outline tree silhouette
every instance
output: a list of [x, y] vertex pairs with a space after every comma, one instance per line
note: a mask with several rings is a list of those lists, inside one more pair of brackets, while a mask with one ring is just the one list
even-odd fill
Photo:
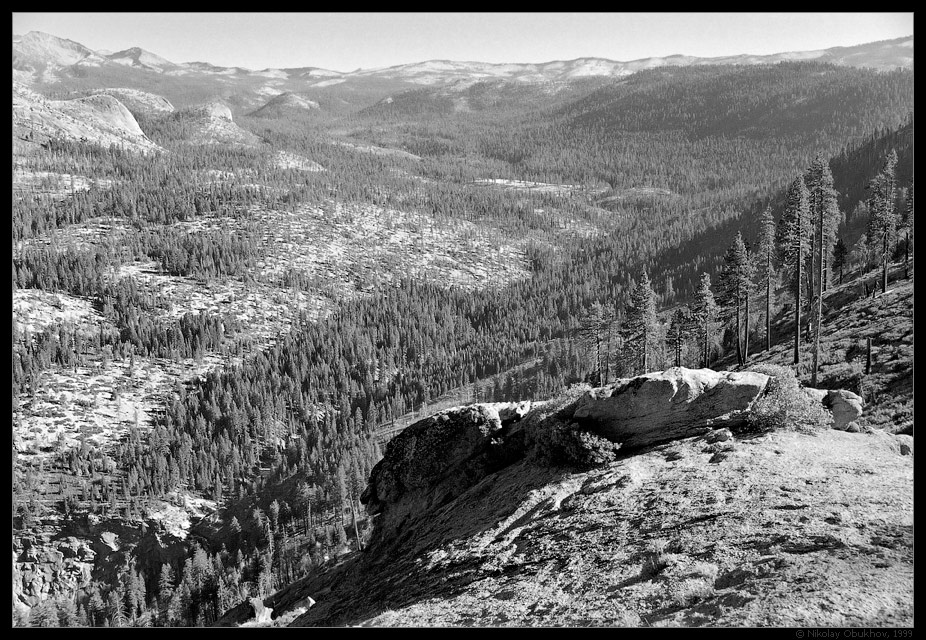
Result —
[[798, 176], [789, 187], [785, 211], [778, 225], [777, 234], [778, 245], [782, 263], [789, 271], [792, 294], [794, 302], [795, 331], [793, 363], [799, 365], [800, 357], [801, 307], [803, 302], [802, 269], [809, 242], [810, 229], [808, 193], [802, 176]]

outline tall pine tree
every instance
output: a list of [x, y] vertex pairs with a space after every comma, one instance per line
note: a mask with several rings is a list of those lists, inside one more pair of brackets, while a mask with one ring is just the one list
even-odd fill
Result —
[[631, 295], [631, 304], [627, 311], [623, 329], [625, 358], [629, 364], [628, 368], [635, 373], [644, 374], [648, 372], [651, 364], [651, 356], [655, 346], [658, 342], [658, 326], [656, 318], [655, 295], [647, 273], [644, 269]]
[[[822, 299], [827, 283], [827, 265], [832, 262], [830, 254], [840, 215], [837, 200], [837, 194], [833, 185], [833, 179], [828, 162], [817, 155], [804, 177], [808, 190], [810, 209], [810, 217], [813, 227], [813, 236], [811, 240], [811, 253], [816, 246], [815, 255], [811, 255], [809, 260], [810, 276], [809, 298], [815, 303], [814, 314], [814, 353], [811, 385], [816, 385], [819, 362], [819, 342], [822, 329]], [[814, 279], [814, 268], [816, 268], [816, 276]]]
[[886, 292], [888, 279], [888, 265], [890, 257], [890, 238], [896, 228], [895, 201], [895, 173], [897, 161], [896, 152], [892, 150], [888, 156], [881, 171], [868, 185], [869, 195], [867, 201], [869, 213], [869, 220], [867, 232], [867, 239], [870, 244], [879, 249], [882, 265], [882, 293]]
[[765, 350], [769, 351], [771, 344], [771, 314], [772, 294], [777, 278], [777, 272], [775, 266], [776, 256], [775, 233], [775, 223], [771, 208], [769, 205], [760, 218], [759, 229], [759, 234], [753, 255], [755, 262], [755, 269], [758, 286], [765, 291]]
[[822, 283], [822, 291], [826, 290], [830, 280], [828, 272], [832, 259], [832, 249], [841, 216], [838, 206], [838, 195], [834, 187], [834, 182], [829, 163], [817, 155], [805, 175], [805, 184], [808, 190], [811, 218], [815, 230], [815, 237], [811, 245], [815, 253], [812, 260], [819, 271], [811, 274], [817, 276], [810, 279], [816, 284]]
[[676, 309], [672, 317], [667, 337], [667, 342], [672, 349], [674, 360], [674, 366], [678, 367], [682, 366], [682, 357], [683, 349], [687, 339], [689, 329], [692, 325], [691, 314], [687, 308], [683, 307]]
[[[741, 234], [738, 232], [733, 243], [725, 255], [720, 277], [721, 305], [729, 322], [733, 320], [736, 339], [737, 358], [739, 365], [744, 365], [748, 358], [749, 312], [750, 312], [749, 300], [753, 284], [754, 269]], [[741, 314], [744, 306], [746, 310]]]
[[789, 187], [785, 211], [779, 222], [776, 235], [782, 264], [788, 269], [791, 289], [794, 301], [795, 328], [793, 364], [799, 364], [800, 356], [801, 307], [803, 303], [803, 275], [802, 270], [809, 243], [810, 229], [808, 193], [802, 176], [798, 176]]
[[699, 336], [699, 342], [701, 346], [702, 367], [710, 367], [710, 355], [709, 344], [718, 310], [712, 290], [710, 277], [708, 273], [702, 273], [694, 304], [692, 306], [692, 316], [698, 328]]
[[838, 238], [834, 246], [833, 253], [833, 260], [832, 265], [834, 271], [838, 271], [839, 275], [839, 284], [842, 284], [843, 280], [844, 269], [849, 257], [849, 250], [842, 238]]

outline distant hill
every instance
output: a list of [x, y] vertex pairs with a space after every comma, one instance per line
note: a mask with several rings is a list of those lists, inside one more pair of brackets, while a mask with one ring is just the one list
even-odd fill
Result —
[[96, 93], [110, 95], [120, 100], [130, 111], [148, 114], [155, 114], [172, 113], [175, 109], [173, 105], [164, 97], [135, 89], [123, 88], [108, 88], [97, 91]]
[[165, 72], [177, 69], [177, 65], [161, 57], [137, 47], [110, 54], [106, 56], [109, 60], [118, 64], [129, 66], [142, 67], [160, 72]]
[[48, 100], [14, 81], [13, 90], [13, 128], [14, 150], [18, 141], [35, 144], [42, 143], [53, 137], [94, 143], [106, 147], [113, 144], [131, 150], [146, 152], [161, 149], [144, 134], [131, 112], [117, 99], [110, 95], [102, 94], [70, 100]]
[[[437, 87], [503, 80], [521, 84], [566, 84], [589, 79], [619, 79], [640, 71], [660, 67], [734, 66], [772, 64], [783, 61], [812, 60], [844, 66], [884, 70], [913, 68], [913, 37], [816, 51], [791, 52], [762, 56], [748, 55], [708, 58], [680, 55], [647, 58], [625, 62], [598, 58], [580, 58], [568, 61], [502, 64], [437, 60], [346, 73], [311, 67], [254, 70], [238, 67], [224, 67], [205, 62], [174, 63], [154, 53], [135, 47], [112, 53], [94, 51], [76, 42], [40, 32], [30, 32], [13, 40], [13, 76], [20, 82], [81, 89], [97, 88], [101, 85], [124, 86], [160, 93], [176, 104], [184, 104], [183, 94], [190, 91], [192, 83], [252, 111], [266, 101], [268, 95], [311, 92], [331, 93], [355, 105], [362, 99], [366, 106], [410, 88]], [[318, 103], [317, 97], [301, 96]]]
[[30, 72], [41, 74], [81, 63], [88, 65], [99, 65], [107, 63], [105, 57], [76, 42], [40, 32], [30, 32], [18, 39], [14, 39], [12, 67], [15, 71]]
[[[641, 72], [621, 82], [609, 84], [561, 110], [559, 115], [577, 127], [629, 131], [678, 130], [695, 137], [713, 136], [763, 138], [816, 134], [825, 128], [849, 128], [864, 123], [865, 118], [878, 118], [878, 113], [900, 110], [912, 100], [912, 84], [901, 79], [912, 80], [912, 74], [900, 71], [874, 75], [860, 70], [836, 67], [814, 61], [766, 66], [701, 66], [686, 68], [664, 67]], [[865, 100], [858, 98], [859, 90], [865, 94]], [[878, 101], [874, 106], [869, 97]]]
[[286, 92], [272, 98], [264, 105], [249, 114], [251, 117], [266, 118], [280, 118], [289, 116], [302, 114], [319, 109], [319, 103], [290, 92]]
[[174, 118], [182, 122], [184, 128], [183, 141], [194, 144], [237, 144], [252, 145], [261, 142], [258, 137], [235, 124], [229, 107], [219, 102], [214, 102], [183, 110], [174, 114]]
[[389, 78], [429, 85], [444, 84], [465, 78], [470, 80], [507, 79], [529, 82], [555, 81], [559, 82], [595, 76], [622, 77], [643, 70], [661, 67], [683, 67], [709, 65], [747, 65], [774, 64], [785, 61], [815, 60], [843, 66], [862, 67], [884, 70], [899, 68], [913, 68], [913, 36], [853, 46], [801, 52], [787, 52], [768, 55], [740, 55], [708, 58], [680, 55], [646, 58], [624, 62], [600, 58], [588, 58], [532, 64], [502, 64], [433, 60], [379, 69], [357, 71], [344, 76]]

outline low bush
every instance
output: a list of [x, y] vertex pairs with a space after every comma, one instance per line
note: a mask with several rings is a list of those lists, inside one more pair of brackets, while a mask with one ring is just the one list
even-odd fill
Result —
[[794, 430], [804, 432], [812, 432], [830, 427], [832, 423], [832, 414], [817, 400], [803, 391], [793, 370], [787, 367], [765, 364], [755, 366], [751, 370], [771, 376], [765, 391], [754, 403], [747, 418], [747, 430], [755, 432], [764, 432], [780, 430]]
[[677, 557], [668, 551], [669, 546], [667, 541], [663, 539], [657, 539], [649, 544], [644, 555], [644, 564], [641, 570], [641, 575], [650, 578], [658, 575], [670, 566], [675, 563]]
[[703, 579], [688, 579], [675, 586], [673, 590], [673, 605], [684, 608], [689, 607], [709, 598], [715, 594], [713, 582]]
[[615, 461], [620, 444], [612, 442], [596, 434], [580, 428], [577, 424], [571, 422], [567, 423], [556, 419], [548, 419], [540, 428], [534, 443], [535, 452], [539, 458], [549, 463], [584, 468], [591, 468]]

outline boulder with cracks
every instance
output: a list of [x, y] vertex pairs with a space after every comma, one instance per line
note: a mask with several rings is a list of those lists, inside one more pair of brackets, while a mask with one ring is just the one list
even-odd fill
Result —
[[738, 426], [742, 424], [752, 404], [764, 391], [769, 379], [767, 375], [748, 371], [732, 372], [678, 367], [618, 381], [610, 385], [592, 390], [577, 401], [571, 416], [580, 426], [613, 442], [620, 443], [623, 449], [633, 449], [700, 434], [709, 429]]

